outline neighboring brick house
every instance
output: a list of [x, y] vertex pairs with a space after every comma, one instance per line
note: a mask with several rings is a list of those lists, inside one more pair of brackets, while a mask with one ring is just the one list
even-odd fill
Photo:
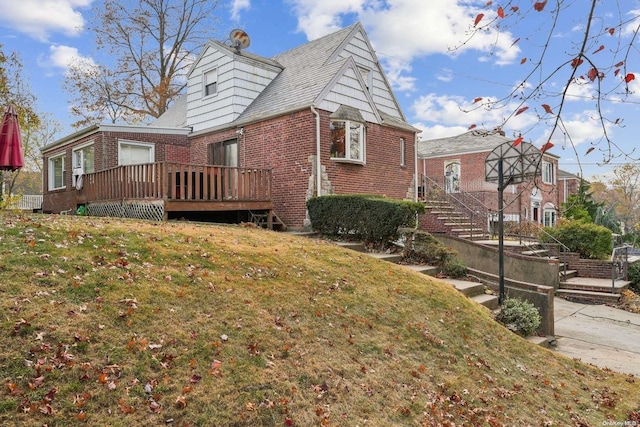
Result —
[[[478, 202], [474, 209], [478, 210], [477, 205], [481, 205], [487, 210], [486, 221], [491, 222], [495, 220], [498, 209], [498, 199], [497, 184], [486, 180], [486, 161], [489, 154], [502, 144], [513, 144], [514, 140], [506, 137], [499, 131], [482, 131], [472, 130], [458, 136], [421, 141], [418, 144], [418, 171], [423, 176], [421, 188], [428, 192], [429, 186], [441, 188], [445, 193], [451, 193], [458, 200], [469, 205]], [[560, 197], [558, 182], [558, 161], [559, 157], [547, 151], [543, 152], [525, 142], [520, 142], [521, 146], [528, 146], [532, 158], [536, 159], [537, 176], [528, 178], [524, 182], [508, 185], [503, 193], [504, 221], [518, 223], [524, 219], [546, 226], [553, 226], [556, 222], [559, 206], [563, 201]]]
[[[309, 225], [305, 202], [314, 195], [357, 193], [379, 194], [398, 199], [415, 199], [417, 186], [415, 141], [418, 130], [407, 123], [361, 24], [357, 23], [269, 59], [261, 57], [227, 44], [211, 41], [206, 44], [187, 75], [187, 92], [150, 127], [95, 126], [57, 141], [43, 150], [45, 169], [45, 211], [57, 212], [86, 204], [90, 207], [106, 200], [95, 200], [97, 176], [104, 169], [125, 166], [119, 154], [123, 142], [138, 143], [133, 149], [131, 163], [156, 162], [189, 163], [190, 168], [169, 164], [168, 175], [163, 168], [158, 180], [167, 182], [154, 188], [150, 198], [145, 188], [157, 178], [146, 178], [134, 197], [123, 197], [110, 203], [132, 202], [141, 203], [154, 198], [160, 200], [165, 218], [197, 212], [199, 218], [214, 218], [221, 211], [246, 212], [261, 210], [276, 214], [287, 226], [297, 228]], [[84, 169], [69, 175], [67, 166], [77, 160], [74, 148], [93, 144], [93, 153], [84, 157]], [[90, 182], [91, 189], [75, 190], [75, 177], [85, 173], [84, 187]], [[132, 174], [158, 173], [158, 171], [126, 172], [128, 182]]]
[[558, 188], [558, 204], [560, 205], [567, 202], [569, 196], [577, 194], [579, 191], [581, 182], [584, 180], [579, 176], [575, 174], [562, 170], [558, 170], [557, 178], [558, 180], [557, 186]]

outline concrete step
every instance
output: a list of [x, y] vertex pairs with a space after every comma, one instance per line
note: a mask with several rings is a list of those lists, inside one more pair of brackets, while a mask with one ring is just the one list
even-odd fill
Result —
[[378, 253], [372, 252], [368, 254], [375, 259], [383, 260], [394, 263], [398, 263], [403, 260], [402, 259], [402, 255], [398, 254], [392, 254]]
[[352, 250], [360, 252], [364, 252], [364, 247], [362, 243], [356, 242], [347, 242], [337, 241], [336, 244], [337, 245], [343, 248]]
[[613, 292], [619, 294], [630, 286], [631, 281], [617, 280], [613, 283], [610, 279], [597, 279], [581, 277], [571, 277], [573, 278], [568, 278], [559, 282], [559, 288], [565, 290], [574, 290], [607, 293], [609, 294]]
[[403, 265], [404, 267], [413, 271], [431, 276], [435, 276], [439, 273], [439, 268], [434, 266], [424, 265], [415, 265], [411, 264], [413, 265]]
[[490, 310], [494, 310], [499, 307], [498, 300], [497, 296], [485, 294], [482, 294], [471, 297], [472, 300], [486, 307]]
[[461, 280], [450, 279], [446, 279], [446, 281], [452, 284], [455, 288], [466, 296], [471, 297], [484, 294], [485, 288], [484, 284], [477, 282], [473, 282]]
[[562, 267], [560, 267], [559, 275], [560, 277], [560, 281], [564, 281], [568, 279], [577, 277], [577, 270], [568, 270], [564, 271]]
[[556, 292], [556, 296], [572, 301], [590, 304], [613, 304], [618, 303], [621, 294], [578, 290], [564, 289], [558, 289]]
[[535, 249], [533, 250], [529, 250], [521, 252], [522, 255], [537, 256], [543, 256], [547, 255], [548, 251], [545, 249]]

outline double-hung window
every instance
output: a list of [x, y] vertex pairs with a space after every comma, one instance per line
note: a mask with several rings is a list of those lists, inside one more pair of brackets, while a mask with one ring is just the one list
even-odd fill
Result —
[[331, 120], [331, 157], [335, 159], [342, 159], [359, 162], [365, 162], [365, 129], [364, 124], [349, 120]]
[[61, 189], [65, 188], [66, 169], [65, 168], [65, 153], [48, 158], [48, 190], [54, 190]]
[[555, 184], [555, 171], [554, 164], [549, 162], [543, 161], [542, 164], [542, 179], [543, 183], [550, 184]]
[[203, 96], [205, 97], [213, 95], [217, 93], [217, 69], [211, 69], [213, 70], [206, 71], [203, 76], [203, 85], [204, 91]]

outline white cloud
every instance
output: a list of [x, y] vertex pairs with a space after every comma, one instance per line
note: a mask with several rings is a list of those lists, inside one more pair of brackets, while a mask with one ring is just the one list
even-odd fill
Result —
[[49, 49], [49, 55], [47, 59], [40, 61], [40, 65], [44, 67], [51, 67], [64, 69], [65, 71], [68, 70], [71, 65], [80, 65], [86, 68], [91, 68], [96, 66], [95, 62], [89, 57], [82, 56], [79, 52], [77, 48], [63, 45], [52, 45]]
[[240, 18], [240, 12], [243, 10], [248, 10], [250, 7], [250, 0], [234, 0], [232, 1], [231, 10], [231, 19], [234, 21], [238, 21]]
[[515, 102], [500, 106], [488, 107], [491, 97], [485, 97], [480, 101], [475, 103], [471, 100], [459, 96], [439, 95], [431, 93], [417, 99], [412, 107], [416, 118], [421, 121], [435, 123], [449, 127], [463, 127], [467, 130], [472, 124], [480, 128], [491, 129], [504, 126], [507, 133], [520, 131], [528, 128], [535, 124], [538, 120], [535, 114], [527, 112], [510, 118], [505, 125], [505, 121], [511, 113], [519, 109], [519, 104]]
[[[482, 61], [492, 61], [500, 65], [513, 62], [520, 54], [519, 46], [513, 46], [514, 39], [508, 31], [498, 35], [492, 30], [477, 32], [471, 38], [468, 33], [474, 18], [480, 10], [469, 2], [445, 0], [325, 0], [321, 2], [314, 0], [288, 0], [298, 18], [298, 31], [305, 33], [308, 39], [314, 39], [343, 27], [343, 19], [356, 17], [364, 25], [379, 58], [385, 62], [390, 81], [396, 90], [415, 90], [414, 81], [404, 77], [411, 71], [411, 63], [414, 59], [434, 54], [456, 55], [472, 50], [483, 52]], [[482, 9], [483, 14], [490, 15], [490, 11]]]
[[51, 33], [60, 33], [70, 36], [78, 36], [84, 28], [84, 19], [79, 9], [87, 8], [94, 0], [22, 0], [18, 1], [4, 0], [0, 2], [0, 24], [26, 34], [40, 41], [47, 41]]

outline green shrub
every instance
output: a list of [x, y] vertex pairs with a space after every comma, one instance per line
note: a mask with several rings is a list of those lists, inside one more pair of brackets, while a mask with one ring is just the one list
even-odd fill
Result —
[[532, 335], [539, 327], [542, 320], [537, 308], [532, 303], [515, 298], [509, 298], [504, 301], [500, 312], [497, 317], [497, 320], [509, 329], [518, 334], [526, 337]]
[[[612, 232], [606, 227], [578, 220], [563, 220], [555, 227], [548, 227], [544, 230], [569, 248], [572, 252], [576, 252], [580, 254], [581, 258], [594, 259], [606, 259], [611, 255], [613, 240]], [[544, 242], [550, 242], [549, 237], [542, 233], [538, 238]]]
[[628, 275], [628, 279], [631, 283], [631, 286], [636, 293], [640, 292], [640, 263], [634, 263], [629, 265]]
[[422, 263], [434, 266], [443, 266], [450, 261], [455, 259], [457, 255], [456, 251], [446, 246], [426, 231], [418, 230], [406, 230], [404, 234], [406, 244], [403, 253], [403, 260], [410, 262]]
[[442, 273], [449, 277], [454, 278], [462, 278], [467, 275], [468, 269], [466, 265], [458, 259], [454, 258], [455, 259], [450, 259], [445, 262], [442, 267]]
[[339, 235], [361, 240], [367, 243], [382, 244], [399, 238], [398, 229], [402, 227], [414, 227], [417, 219], [417, 213], [424, 213], [424, 205], [420, 203], [388, 199], [380, 196], [366, 195], [330, 195], [313, 198], [307, 201], [307, 206], [313, 229], [321, 234], [337, 236]]

